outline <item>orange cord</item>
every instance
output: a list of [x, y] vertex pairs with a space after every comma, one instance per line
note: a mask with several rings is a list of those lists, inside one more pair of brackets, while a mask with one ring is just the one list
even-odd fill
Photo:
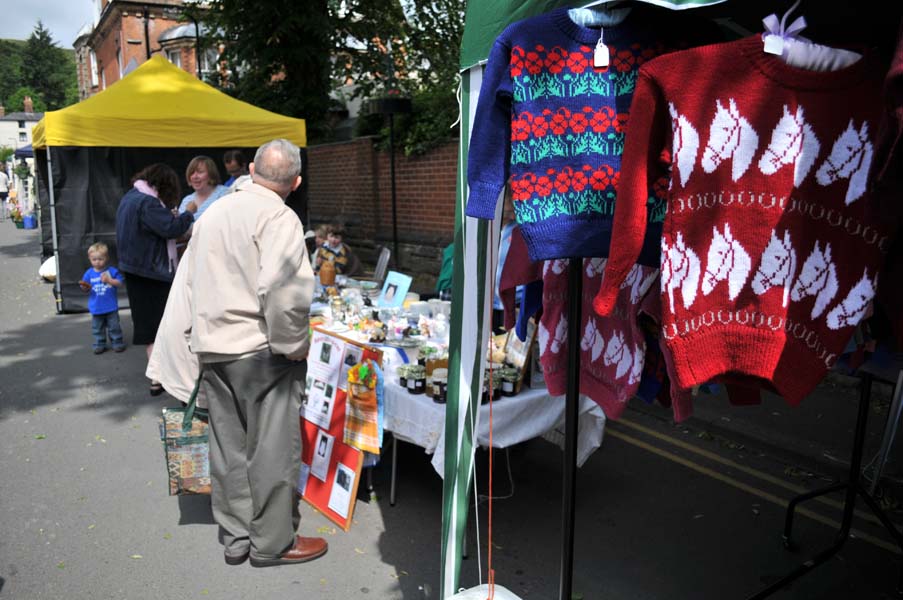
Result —
[[[492, 355], [490, 351], [489, 372], [489, 386], [488, 390], [489, 400], [489, 464], [488, 473], [489, 477], [488, 488], [488, 561], [487, 565], [488, 577], [488, 589], [489, 595], [487, 600], [494, 600], [495, 573], [492, 567], [492, 532], [493, 502], [493, 405], [494, 395]], [[492, 273], [490, 289], [492, 294], [491, 299], [494, 304], [496, 276]], [[490, 244], [489, 253], [489, 264], [492, 264], [493, 252], [493, 244]], [[490, 329], [490, 340], [494, 332]]]

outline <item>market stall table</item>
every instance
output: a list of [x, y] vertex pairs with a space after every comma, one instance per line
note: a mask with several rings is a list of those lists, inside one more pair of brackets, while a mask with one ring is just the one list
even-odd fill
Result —
[[[390, 497], [390, 504], [395, 504], [396, 461], [397, 439], [423, 447], [428, 454], [432, 454], [432, 465], [440, 477], [444, 475], [445, 405], [434, 402], [427, 394], [411, 394], [390, 376], [385, 383], [385, 429], [393, 432], [393, 452]], [[545, 387], [536, 389], [524, 389], [516, 396], [496, 398], [493, 405], [493, 447], [504, 448], [540, 436], [562, 445], [563, 433], [557, 430], [564, 425], [565, 402], [563, 396], [550, 396]], [[600, 407], [588, 398], [581, 396], [578, 426], [578, 465], [580, 465], [601, 445], [606, 418]], [[479, 422], [476, 438], [479, 445], [485, 447], [489, 446], [489, 404], [480, 406]]]

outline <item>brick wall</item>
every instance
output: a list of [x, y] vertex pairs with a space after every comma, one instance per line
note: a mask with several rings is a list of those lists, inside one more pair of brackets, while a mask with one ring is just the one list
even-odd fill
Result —
[[[326, 222], [344, 222], [346, 226], [346, 239], [365, 262], [372, 260], [375, 246], [379, 244], [392, 248], [392, 216], [390, 158], [388, 152], [377, 151], [374, 138], [359, 138], [352, 141], [308, 147], [308, 166], [310, 228]], [[429, 278], [438, 274], [442, 251], [453, 239], [458, 144], [453, 141], [422, 156], [406, 157], [398, 150], [395, 157], [398, 234], [401, 255], [400, 270], [410, 274], [423, 275], [421, 287], [429, 287]]]

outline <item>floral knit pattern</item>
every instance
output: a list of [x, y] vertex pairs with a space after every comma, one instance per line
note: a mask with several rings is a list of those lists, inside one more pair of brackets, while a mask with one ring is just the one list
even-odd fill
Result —
[[[625, 49], [608, 48], [612, 63], [607, 68], [593, 68], [592, 63], [593, 49], [586, 45], [570, 52], [559, 45], [547, 50], [543, 45], [536, 45], [531, 51], [515, 45], [512, 49], [509, 68], [516, 104], [559, 98], [575, 99], [584, 96], [596, 106], [585, 105], [576, 110], [563, 106], [533, 112], [526, 110], [514, 113], [511, 124], [511, 166], [534, 165], [548, 159], [587, 161], [597, 157], [600, 162], [548, 169], [544, 172], [515, 172], [510, 180], [516, 216], [520, 223], [536, 223], [555, 217], [594, 213], [611, 217], [614, 213], [616, 191], [620, 173], [610, 163], [617, 164], [623, 151], [628, 112], [618, 112], [610, 105], [599, 106], [598, 97], [611, 98], [633, 94], [638, 67], [661, 52], [662, 48], [645, 48], [637, 43]], [[667, 181], [663, 186], [657, 186], [649, 198], [649, 222], [662, 222], [666, 211], [665, 199]]]
[[597, 69], [592, 66], [593, 48], [584, 45], [570, 52], [559, 45], [547, 50], [543, 45], [537, 45], [531, 50], [516, 46], [512, 47], [510, 66], [515, 102], [531, 102], [545, 98], [574, 97], [586, 95], [618, 96], [632, 93], [635, 87], [638, 67], [662, 52], [662, 48], [644, 48], [639, 44], [633, 44], [629, 48], [619, 49], [609, 46], [610, 68]]

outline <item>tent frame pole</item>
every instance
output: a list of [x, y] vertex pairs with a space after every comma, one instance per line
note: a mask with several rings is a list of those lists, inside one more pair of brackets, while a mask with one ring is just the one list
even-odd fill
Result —
[[579, 411], [580, 349], [583, 291], [583, 259], [578, 257], [571, 257], [568, 262], [568, 365], [565, 408], [565, 450], [563, 456], [562, 538], [561, 563], [559, 600], [571, 600], [574, 554], [576, 485], [577, 473], [577, 444]]
[[46, 149], [47, 159], [47, 173], [49, 200], [52, 241], [52, 245], [56, 268], [55, 288], [56, 294], [56, 307], [58, 313], [62, 312], [61, 276], [57, 222], [55, 196], [53, 175], [51, 147], [48, 145]]

